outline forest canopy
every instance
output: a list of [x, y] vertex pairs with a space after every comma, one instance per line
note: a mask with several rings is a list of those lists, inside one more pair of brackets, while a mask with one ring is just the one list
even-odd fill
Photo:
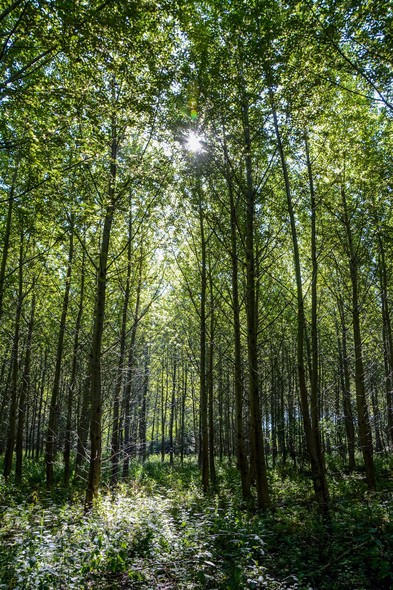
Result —
[[[57, 0], [2, 0], [0, 10], [0, 430], [1, 490], [24, 489], [36, 468], [47, 491], [85, 489], [83, 504], [88, 512], [98, 501], [103, 483], [113, 489], [133, 480], [138, 464], [168, 463], [175, 471], [196, 460], [200, 489], [207, 497], [222, 490], [222, 465], [235, 465], [236, 494], [249, 509], [274, 510], [279, 499], [273, 475], [279, 469], [293, 479], [302, 474], [312, 487], [316, 512], [326, 525], [332, 519], [332, 469], [338, 469], [343, 479], [356, 476], [365, 494], [382, 494], [388, 485], [385, 470], [393, 445], [392, 229], [393, 70], [392, 65], [393, 7], [387, 2], [300, 0], [113, 1]], [[378, 588], [387, 588], [389, 572], [381, 570]]]

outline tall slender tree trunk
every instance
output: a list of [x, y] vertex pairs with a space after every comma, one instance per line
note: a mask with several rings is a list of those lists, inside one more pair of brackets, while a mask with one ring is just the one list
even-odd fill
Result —
[[293, 466], [296, 470], [297, 466], [298, 450], [296, 446], [296, 431], [295, 408], [294, 392], [295, 386], [294, 379], [292, 375], [291, 368], [292, 361], [291, 356], [291, 351], [288, 349], [287, 358], [288, 390], [288, 447], [289, 453], [293, 463]]
[[46, 347], [44, 354], [43, 364], [41, 370], [40, 382], [39, 389], [39, 399], [37, 412], [38, 416], [37, 423], [37, 430], [36, 434], [35, 451], [34, 455], [35, 461], [38, 461], [40, 457], [41, 447], [41, 434], [43, 418], [43, 406], [45, 386], [48, 368], [48, 350]]
[[246, 234], [245, 239], [246, 261], [246, 299], [247, 321], [247, 337], [249, 380], [250, 435], [255, 474], [258, 508], [264, 508], [270, 505], [270, 498], [267, 479], [267, 473], [262, 426], [262, 420], [260, 404], [260, 393], [257, 340], [258, 329], [256, 297], [255, 254], [254, 240], [255, 222], [255, 192], [253, 180], [251, 152], [252, 153], [249, 113], [249, 105], [245, 97], [242, 109], [246, 172]]
[[24, 245], [24, 236], [22, 228], [21, 233], [19, 253], [18, 286], [18, 294], [16, 308], [16, 312], [11, 360], [12, 369], [11, 376], [11, 389], [9, 417], [4, 465], [4, 476], [6, 480], [11, 473], [14, 449], [16, 440], [16, 427], [17, 413], [18, 391], [19, 361], [19, 353], [21, 318], [22, 306], [24, 297], [23, 288], [23, 267]]
[[311, 412], [312, 426], [316, 440], [320, 445], [319, 422], [319, 393], [318, 389], [319, 381], [319, 364], [318, 341], [317, 314], [317, 287], [318, 269], [317, 254], [316, 231], [316, 203], [314, 186], [311, 162], [309, 152], [308, 140], [306, 134], [305, 139], [305, 147], [309, 184], [311, 203], [311, 248], [312, 270], [311, 293], [311, 369], [310, 391], [311, 393]]
[[85, 275], [85, 254], [83, 252], [80, 290], [79, 303], [75, 327], [73, 349], [71, 373], [70, 382], [68, 386], [67, 410], [64, 451], [64, 475], [63, 479], [65, 487], [69, 485], [71, 473], [71, 464], [72, 422], [72, 416], [74, 400], [74, 396], [76, 387], [79, 350], [79, 343], [84, 301]]
[[0, 456], [4, 454], [6, 434], [7, 422], [7, 413], [9, 398], [8, 392], [10, 391], [10, 387], [12, 376], [12, 354], [10, 359], [4, 358], [3, 365], [4, 371], [2, 371], [4, 377], [5, 365], [7, 365], [7, 376], [4, 383], [2, 399], [0, 409]]
[[209, 342], [208, 353], [209, 351], [208, 362], [207, 380], [208, 406], [209, 438], [209, 470], [211, 483], [213, 487], [216, 485], [215, 450], [214, 421], [214, 349], [215, 325], [213, 287], [212, 271], [210, 257], [210, 251], [209, 253], [209, 307], [210, 319]]
[[152, 423], [151, 435], [150, 448], [150, 455], [154, 455], [154, 449], [156, 433], [156, 425], [158, 422], [157, 409], [158, 411], [158, 392], [159, 394], [158, 382], [157, 385], [155, 389], [155, 397], [153, 410]]
[[341, 192], [342, 201], [344, 212], [344, 223], [346, 232], [350, 275], [352, 291], [352, 319], [354, 343], [355, 361], [355, 377], [356, 399], [359, 434], [365, 469], [367, 485], [370, 490], [375, 490], [376, 485], [374, 459], [373, 458], [373, 445], [369, 415], [366, 395], [361, 333], [360, 320], [360, 316], [358, 266], [358, 257], [353, 242], [352, 230], [349, 216], [346, 195], [343, 186]]
[[371, 387], [371, 399], [373, 414], [373, 421], [375, 436], [375, 449], [377, 453], [382, 452], [384, 447], [382, 437], [380, 425], [381, 421], [381, 415], [379, 405], [377, 390], [376, 384], [372, 382]]
[[139, 433], [140, 455], [142, 462], [145, 462], [147, 457], [147, 413], [148, 409], [147, 404], [148, 399], [149, 381], [149, 351], [148, 346], [149, 345], [145, 344], [144, 351], [144, 370], [142, 388], [142, 395], [140, 416]]
[[[238, 256], [237, 233], [237, 212], [230, 167], [228, 161], [228, 156], [226, 143], [224, 139], [224, 151], [226, 162], [226, 175], [230, 206], [231, 253], [231, 284], [232, 288], [233, 316], [234, 354], [234, 383], [236, 407], [236, 439], [237, 461], [241, 479], [242, 491], [243, 499], [247, 500], [251, 499], [250, 482], [247, 455], [245, 449], [244, 438], [243, 393], [242, 358], [241, 339], [240, 306], [238, 276]], [[222, 437], [221, 435], [220, 442], [221, 456], [222, 454]], [[220, 423], [222, 426], [222, 419]]]
[[28, 457], [33, 459], [34, 453], [34, 441], [35, 435], [37, 428], [37, 419], [38, 401], [39, 381], [39, 377], [41, 373], [41, 367], [42, 359], [40, 359], [40, 365], [34, 376], [34, 382], [35, 384], [32, 388], [33, 398], [31, 401], [30, 410], [31, 418], [29, 422], [29, 428], [26, 428], [27, 432], [28, 440], [27, 444], [28, 452]]
[[115, 121], [113, 116], [112, 125], [112, 138], [110, 168], [110, 177], [108, 193], [108, 203], [105, 216], [100, 249], [95, 304], [95, 309], [91, 355], [91, 376], [90, 381], [91, 407], [90, 440], [91, 445], [88, 483], [86, 493], [86, 506], [90, 507], [98, 493], [101, 471], [102, 433], [102, 402], [101, 379], [101, 360], [102, 342], [104, 326], [107, 278], [109, 245], [115, 208], [115, 189], [117, 169], [118, 142]]
[[[304, 357], [306, 326], [303, 291], [298, 240], [295, 216], [293, 206], [287, 165], [275, 108], [273, 92], [270, 87], [269, 92], [272, 110], [274, 125], [283, 172], [292, 237], [295, 273], [297, 292], [297, 359], [300, 396], [307, 449], [310, 461], [314, 490], [317, 501], [322, 514], [327, 514], [329, 496], [322, 450], [319, 428], [317, 396], [318, 383], [317, 372], [317, 342], [312, 341], [315, 346], [315, 352], [313, 349], [311, 411], [309, 404]], [[313, 259], [313, 268], [314, 296], [316, 299], [316, 267], [316, 255], [314, 242], [312, 255]], [[316, 309], [313, 313], [314, 329], [315, 333]], [[314, 215], [315, 213], [315, 198], [314, 200]], [[317, 302], [314, 301], [314, 308]], [[313, 334], [314, 339], [317, 335]], [[315, 233], [315, 226], [313, 232]]]
[[270, 393], [270, 417], [271, 439], [271, 446], [272, 462], [274, 468], [276, 465], [278, 451], [277, 426], [278, 400], [277, 397], [277, 357], [272, 346], [270, 351], [271, 359], [271, 370]]
[[[221, 464], [224, 456], [224, 435], [223, 431], [224, 421], [223, 411], [224, 405], [224, 398], [223, 375], [223, 371], [222, 362], [219, 362], [218, 392], [217, 396], [218, 400], [218, 434], [219, 456], [219, 460]], [[236, 445], [236, 451], [238, 451], [237, 443]], [[237, 409], [236, 411], [236, 421], [237, 419]], [[238, 442], [236, 438], [236, 443]], [[238, 459], [239, 462], [239, 456]]]
[[0, 322], [1, 322], [3, 311], [4, 294], [5, 284], [5, 278], [11, 234], [12, 219], [15, 195], [15, 191], [18, 169], [16, 166], [13, 176], [8, 202], [7, 216], [3, 242], [2, 255], [0, 269]]
[[173, 466], [174, 462], [174, 439], [173, 435], [174, 419], [174, 415], [176, 400], [177, 371], [177, 362], [176, 351], [173, 360], [172, 386], [171, 395], [170, 413], [169, 422], [169, 443], [170, 461], [170, 465]]
[[181, 463], [182, 465], [184, 460], [185, 444], [185, 413], [187, 392], [188, 382], [188, 377], [187, 364], [186, 365], [183, 360], [183, 378], [181, 398], [181, 406], [180, 429], [180, 457]]
[[[320, 381], [319, 360], [318, 329], [317, 324], [317, 307], [318, 303], [317, 294], [318, 267], [317, 252], [317, 234], [316, 230], [317, 208], [313, 176], [307, 134], [305, 134], [305, 149], [309, 182], [311, 213], [311, 248], [312, 270], [311, 295], [311, 376], [310, 384], [311, 414], [312, 431], [315, 442], [318, 466], [318, 483], [320, 480], [321, 490], [319, 496], [322, 510], [326, 512], [328, 501], [328, 490], [326, 476], [326, 470], [321, 442], [320, 425], [319, 379]], [[282, 156], [286, 167], [282, 144], [281, 143]], [[287, 174], [287, 185], [289, 189], [289, 180]]]
[[34, 290], [34, 280], [32, 287], [33, 291], [26, 346], [24, 365], [19, 403], [18, 422], [16, 437], [16, 453], [15, 476], [16, 483], [20, 485], [22, 478], [23, 443], [25, 427], [26, 407], [30, 393], [30, 386], [31, 380], [30, 376], [31, 366], [31, 351], [33, 331], [36, 300]]
[[341, 384], [343, 395], [343, 406], [345, 426], [348, 449], [348, 468], [351, 473], [355, 468], [355, 446], [356, 446], [351, 397], [350, 376], [348, 360], [347, 343], [347, 327], [345, 323], [344, 305], [340, 296], [338, 299], [338, 307], [340, 315], [341, 325], [341, 344], [338, 338], [338, 345], [341, 368]]
[[82, 385], [82, 390], [80, 394], [82, 398], [80, 404], [79, 419], [77, 429], [77, 447], [75, 463], [75, 471], [78, 475], [83, 463], [87, 458], [87, 443], [89, 435], [89, 430], [91, 407], [90, 393], [91, 367], [91, 362], [90, 358], [87, 367], [87, 373], [84, 377]]
[[55, 454], [57, 434], [57, 421], [60, 387], [61, 369], [63, 357], [64, 344], [64, 340], [66, 329], [66, 322], [69, 302], [72, 268], [74, 252], [74, 244], [73, 221], [71, 217], [70, 228], [70, 236], [68, 260], [65, 286], [57, 345], [55, 371], [54, 379], [49, 409], [49, 417], [47, 433], [45, 458], [46, 468], [46, 485], [49, 490], [53, 485], [53, 478], [54, 474], [53, 467], [55, 459]]
[[120, 344], [119, 359], [116, 379], [115, 384], [113, 412], [112, 432], [111, 441], [111, 461], [112, 465], [111, 474], [111, 483], [114, 484], [118, 481], [119, 473], [120, 439], [120, 407], [122, 386], [125, 369], [126, 336], [127, 324], [127, 319], [129, 308], [132, 252], [132, 229], [131, 206], [130, 207], [128, 230], [127, 263], [126, 283], [124, 296], [120, 337]]
[[124, 456], [122, 474], [122, 478], [127, 479], [129, 472], [129, 463], [131, 452], [131, 407], [132, 397], [135, 388], [134, 377], [136, 358], [136, 338], [139, 321], [140, 307], [140, 299], [142, 286], [143, 264], [143, 252], [141, 249], [138, 271], [138, 276], [136, 290], [135, 306], [129, 346], [127, 367], [126, 382], [123, 393], [124, 421], [124, 438], [123, 442], [124, 448]]
[[208, 395], [206, 379], [206, 337], [207, 321], [206, 304], [207, 282], [207, 252], [205, 232], [204, 216], [200, 183], [198, 178], [197, 188], [198, 208], [200, 228], [201, 250], [201, 285], [200, 308], [200, 435], [201, 439], [200, 452], [203, 491], [207, 492], [209, 488], [209, 453], [208, 430]]
[[385, 371], [385, 386], [387, 414], [387, 431], [388, 445], [393, 449], [393, 343], [391, 321], [388, 303], [388, 284], [387, 277], [388, 275], [386, 266], [385, 253], [382, 237], [378, 235], [379, 251], [379, 269], [380, 279], [381, 305], [383, 328], [384, 361]]
[[161, 368], [161, 461], [164, 462], [165, 460], [165, 436], [166, 416], [167, 396], [168, 394], [167, 387], [165, 387], [164, 378], [164, 363], [162, 363]]
[[134, 373], [135, 369], [135, 351], [136, 329], [135, 323], [131, 332], [131, 336], [128, 353], [126, 380], [123, 393], [124, 419], [124, 435], [123, 440], [124, 454], [122, 470], [122, 478], [127, 479], [129, 472], [129, 463], [132, 452], [131, 443], [131, 427], [132, 411], [135, 405], [132, 401], [132, 397], [135, 392], [135, 377]]
[[191, 381], [191, 390], [192, 412], [193, 425], [194, 447], [194, 454], [198, 456], [199, 446], [199, 422], [197, 413], [195, 385], [194, 377], [192, 374]]
[[134, 384], [134, 389], [132, 397], [131, 406], [131, 414], [130, 437], [130, 444], [129, 446], [130, 450], [129, 455], [131, 459], [136, 459], [139, 451], [138, 442], [138, 438], [140, 421], [140, 417], [142, 394], [142, 381], [140, 373], [136, 374], [133, 382]]

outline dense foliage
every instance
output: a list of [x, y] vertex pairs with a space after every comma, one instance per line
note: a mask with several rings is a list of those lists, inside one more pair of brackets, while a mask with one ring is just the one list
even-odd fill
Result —
[[[96, 573], [106, 571], [103, 585], [135, 583], [176, 587], [246, 587], [385, 588], [389, 587], [387, 505], [390, 491], [387, 470], [393, 446], [392, 220], [392, 158], [393, 75], [391, 59], [393, 12], [388, 2], [250, 0], [136, 1], [3, 0], [0, 7], [0, 442], [2, 503], [6, 516], [2, 530], [9, 552], [2, 562], [5, 584], [57, 584], [58, 588], [97, 584]], [[44, 478], [48, 497], [35, 496], [36, 480]], [[173, 495], [181, 484], [179, 509], [184, 511], [184, 532]], [[70, 504], [55, 503], [60, 488], [68, 492]], [[66, 544], [66, 536], [75, 540], [74, 552]], [[198, 457], [199, 480], [192, 460]]]
[[[241, 502], [239, 477], [234, 466], [222, 465], [218, 471], [220, 492], [206, 496], [201, 493], [198, 466], [190, 460], [176, 470], [154, 459], [144, 464], [132, 463], [129, 480], [112, 492], [106, 490], [92, 512], [84, 513], [80, 501], [81, 489], [73, 489], [72, 503], [60, 491], [50, 497], [42, 486], [43, 464], [29, 464], [31, 488], [1, 490], [1, 502], [8, 505], [4, 510], [1, 531], [0, 569], [4, 588], [210, 588], [214, 589], [259, 588], [269, 590], [308, 590], [312, 588], [331, 590], [389, 589], [393, 574], [389, 557], [392, 551], [393, 533], [388, 490], [368, 497], [358, 474], [344, 477], [332, 464], [329, 480], [333, 496], [331, 522], [322, 524], [316, 510], [310, 508], [312, 490], [306, 477], [291, 470], [276, 469], [268, 476], [276, 508], [263, 513], [250, 512]], [[378, 474], [387, 487], [388, 467], [378, 461]]]

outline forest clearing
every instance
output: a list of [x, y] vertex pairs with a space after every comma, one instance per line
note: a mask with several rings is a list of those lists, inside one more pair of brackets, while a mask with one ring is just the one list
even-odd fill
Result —
[[125, 588], [189, 589], [388, 590], [393, 586], [392, 473], [393, 427], [393, 132], [393, 9], [388, 1], [296, 0], [0, 0], [0, 588], [20, 589]]

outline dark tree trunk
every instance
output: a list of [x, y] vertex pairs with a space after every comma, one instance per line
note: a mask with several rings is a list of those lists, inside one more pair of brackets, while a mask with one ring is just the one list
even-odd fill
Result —
[[271, 436], [271, 447], [272, 461], [274, 468], [276, 465], [278, 451], [277, 436], [277, 412], [278, 408], [277, 389], [277, 357], [272, 346], [271, 351], [271, 369], [270, 392], [270, 414]]
[[[234, 356], [234, 383], [236, 407], [236, 439], [237, 461], [241, 479], [242, 491], [242, 495], [245, 500], [249, 500], [251, 497], [249, 473], [247, 455], [245, 450], [244, 437], [243, 396], [243, 387], [241, 337], [240, 308], [238, 272], [237, 218], [237, 213], [230, 168], [228, 163], [228, 159], [226, 143], [224, 141], [224, 146], [226, 162], [226, 174], [230, 206], [231, 254], [232, 271], [231, 276], [232, 294], [233, 316]], [[220, 411], [220, 456], [222, 459], [222, 411]], [[220, 398], [222, 402], [222, 390]]]
[[[271, 89], [269, 90], [274, 124], [285, 184], [287, 203], [291, 229], [297, 292], [297, 360], [300, 396], [307, 449], [310, 461], [314, 490], [317, 501], [322, 514], [326, 514], [328, 510], [328, 501], [329, 497], [319, 429], [317, 394], [317, 364], [315, 360], [315, 352], [313, 352], [311, 411], [310, 410], [306, 379], [304, 356], [306, 325], [300, 258], [295, 216], [293, 206], [286, 160], [278, 124], [277, 114], [275, 109], [273, 93]], [[313, 263], [316, 264], [315, 252], [312, 252]], [[316, 283], [316, 274], [312, 281]], [[318, 343], [313, 342], [316, 348]], [[315, 213], [315, 201], [314, 203], [314, 215]]]
[[22, 305], [24, 297], [23, 290], [23, 260], [24, 238], [22, 229], [21, 234], [19, 256], [18, 283], [18, 295], [16, 307], [16, 313], [11, 360], [12, 367], [10, 405], [8, 426], [6, 448], [4, 462], [4, 478], [7, 479], [11, 473], [14, 449], [16, 440], [16, 427], [17, 413], [18, 391], [19, 361], [19, 347]]
[[[7, 430], [8, 416], [9, 395], [8, 393], [11, 389], [12, 371], [13, 367], [12, 358], [12, 354], [10, 359], [4, 359], [3, 365], [4, 371], [6, 363], [8, 368], [7, 375], [3, 388], [3, 393], [0, 411], [0, 457], [4, 453]], [[10, 349], [12, 350], [13, 343]]]
[[33, 292], [26, 346], [24, 366], [19, 403], [18, 422], [16, 438], [16, 454], [15, 477], [16, 483], [20, 485], [22, 478], [23, 439], [24, 438], [26, 407], [30, 392], [31, 353], [32, 339], [33, 333], [35, 309], [36, 300], [34, 290], [34, 281], [32, 286]]
[[379, 407], [378, 396], [376, 387], [373, 383], [371, 386], [371, 398], [373, 414], [373, 422], [375, 434], [375, 449], [377, 453], [382, 452], [384, 447], [382, 437], [380, 425], [381, 421], [381, 415]]
[[114, 393], [112, 433], [111, 440], [111, 461], [112, 465], [111, 474], [111, 483], [114, 484], [118, 481], [119, 473], [120, 439], [120, 407], [122, 386], [125, 367], [126, 336], [127, 326], [127, 318], [129, 309], [131, 269], [132, 251], [132, 229], [131, 206], [130, 207], [128, 230], [127, 265], [126, 284], [123, 305], [120, 339], [120, 346], [118, 367]]
[[177, 362], [176, 351], [173, 360], [172, 386], [171, 399], [170, 411], [169, 426], [169, 443], [170, 461], [170, 465], [173, 466], [174, 462], [174, 440], [173, 433], [174, 419], [174, 415], [176, 400], [177, 371]]
[[209, 488], [209, 453], [208, 430], [208, 395], [206, 379], [206, 331], [207, 327], [206, 322], [207, 317], [206, 310], [207, 274], [207, 253], [205, 233], [204, 217], [200, 182], [198, 182], [197, 189], [198, 208], [200, 227], [201, 251], [201, 286], [200, 309], [200, 435], [201, 439], [200, 452], [200, 458], [202, 474], [202, 483], [203, 489], [206, 493]]
[[129, 464], [130, 456], [132, 451], [131, 446], [131, 425], [132, 395], [134, 394], [135, 384], [134, 376], [136, 360], [136, 339], [139, 320], [140, 308], [140, 300], [142, 284], [143, 258], [143, 253], [141, 250], [140, 255], [136, 293], [135, 308], [129, 346], [127, 367], [126, 382], [123, 393], [124, 421], [124, 438], [123, 442], [124, 450], [124, 456], [122, 474], [122, 478], [127, 479], [129, 472]]
[[258, 328], [258, 317], [256, 301], [256, 282], [255, 269], [256, 265], [254, 241], [255, 221], [255, 193], [253, 180], [251, 152], [252, 152], [248, 102], [245, 98], [242, 108], [246, 172], [246, 206], [247, 204], [245, 245], [246, 257], [246, 300], [247, 322], [247, 338], [249, 381], [250, 436], [256, 484], [258, 509], [270, 506], [270, 498], [268, 486], [260, 403], [260, 393], [257, 338]]
[[87, 458], [87, 444], [89, 433], [89, 428], [91, 408], [90, 393], [91, 365], [90, 358], [87, 368], [87, 373], [84, 378], [82, 386], [82, 393], [81, 391], [82, 399], [80, 405], [79, 418], [77, 430], [77, 448], [75, 464], [75, 470], [77, 475], [79, 473], [83, 463]]
[[215, 450], [214, 421], [214, 348], [215, 326], [213, 284], [211, 261], [209, 252], [209, 300], [210, 325], [209, 336], [207, 381], [208, 409], [209, 437], [209, 470], [211, 483], [213, 487], [216, 485]]
[[7, 265], [9, 245], [10, 245], [11, 231], [15, 192], [16, 178], [17, 180], [18, 167], [15, 168], [9, 196], [5, 231], [4, 236], [0, 269], [0, 322], [1, 322], [3, 311], [3, 307], [5, 283], [5, 277]]
[[70, 229], [70, 238], [68, 260], [65, 287], [57, 346], [55, 370], [52, 392], [50, 401], [49, 418], [47, 433], [45, 458], [46, 466], [46, 484], [48, 489], [51, 489], [53, 482], [53, 467], [55, 459], [55, 455], [57, 434], [57, 421], [60, 387], [61, 369], [63, 357], [64, 341], [65, 333], [71, 283], [71, 278], [74, 250], [73, 220], [71, 218]]
[[153, 455], [154, 451], [155, 440], [154, 439], [156, 435], [156, 425], [158, 421], [157, 413], [158, 403], [158, 385], [155, 391], [155, 398], [153, 411], [152, 422], [151, 440], [150, 443], [150, 455]]
[[147, 406], [149, 383], [149, 354], [148, 345], [146, 344], [144, 348], [144, 371], [142, 389], [141, 411], [140, 414], [139, 437], [140, 449], [140, 455], [142, 462], [146, 462], [147, 452], [147, 442], [146, 438], [147, 430]]
[[388, 289], [387, 272], [384, 247], [382, 237], [378, 236], [379, 248], [379, 269], [380, 279], [381, 301], [383, 328], [384, 362], [385, 370], [385, 386], [387, 414], [387, 431], [388, 445], [393, 448], [393, 343], [391, 323], [388, 302]]
[[[224, 410], [224, 397], [223, 376], [223, 372], [222, 361], [219, 365], [218, 395], [218, 425], [219, 447], [219, 458], [221, 464], [224, 456], [224, 418], [223, 414]], [[238, 447], [236, 445], [236, 451], [238, 451]], [[238, 459], [239, 462], [239, 456]]]
[[64, 453], [64, 477], [63, 479], [65, 487], [69, 485], [71, 473], [71, 462], [72, 422], [72, 415], [74, 399], [74, 395], [76, 387], [76, 381], [78, 364], [80, 331], [83, 311], [85, 276], [85, 254], [83, 254], [82, 263], [80, 295], [78, 310], [75, 326], [72, 362], [70, 383], [68, 387], [67, 408]]
[[338, 342], [341, 370], [341, 384], [343, 395], [343, 407], [345, 426], [348, 448], [348, 468], [351, 473], [355, 468], [355, 448], [356, 444], [355, 437], [355, 430], [353, 420], [350, 383], [350, 377], [347, 348], [347, 328], [345, 322], [344, 305], [340, 296], [338, 299], [338, 306], [341, 322], [341, 344], [339, 338]]
[[43, 364], [41, 374], [41, 378], [39, 390], [38, 416], [37, 424], [37, 428], [35, 448], [35, 460], [38, 461], [40, 457], [41, 449], [41, 433], [42, 427], [41, 427], [44, 417], [43, 415], [44, 411], [43, 409], [44, 405], [44, 394], [48, 368], [48, 351], [49, 350], [45, 349]]
[[165, 435], [166, 417], [167, 401], [168, 393], [167, 380], [165, 387], [164, 380], [164, 363], [162, 363], [161, 368], [161, 461], [164, 462], [165, 460]]
[[183, 379], [181, 399], [181, 405], [180, 428], [180, 456], [181, 464], [183, 464], [185, 447], [185, 411], [187, 392], [188, 383], [188, 379], [187, 364], [183, 364]]
[[360, 320], [358, 265], [357, 253], [354, 246], [352, 232], [348, 210], [346, 196], [344, 189], [342, 188], [341, 193], [344, 212], [344, 222], [347, 238], [347, 243], [350, 275], [352, 291], [352, 319], [354, 343], [355, 361], [355, 383], [359, 433], [366, 475], [367, 486], [371, 490], [375, 490], [376, 486], [374, 461], [373, 456], [373, 447], [371, 429], [366, 395], [361, 333]]
[[115, 206], [115, 185], [116, 181], [118, 145], [115, 122], [112, 120], [112, 137], [109, 186], [108, 193], [108, 203], [105, 216], [101, 242], [96, 290], [93, 334], [91, 350], [91, 368], [90, 385], [91, 407], [90, 438], [91, 443], [88, 482], [86, 493], [86, 506], [90, 507], [98, 493], [101, 471], [102, 433], [102, 402], [101, 379], [101, 355], [105, 313], [109, 246]]

